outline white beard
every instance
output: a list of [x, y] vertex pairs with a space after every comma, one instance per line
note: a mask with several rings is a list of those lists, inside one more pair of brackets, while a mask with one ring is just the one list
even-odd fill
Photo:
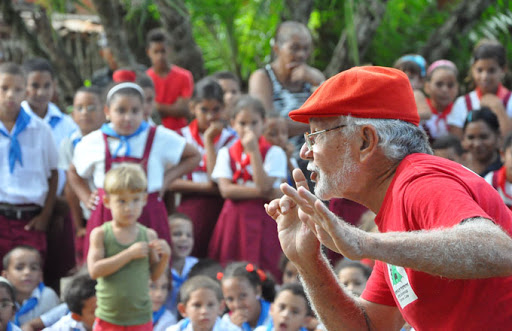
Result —
[[317, 197], [322, 200], [328, 200], [335, 197], [342, 197], [351, 179], [355, 173], [356, 169], [354, 161], [350, 158], [348, 144], [347, 145], [344, 154], [340, 158], [344, 164], [342, 166], [335, 174], [327, 175], [317, 167], [312, 165], [307, 167], [309, 170], [314, 171], [317, 175], [314, 192]]

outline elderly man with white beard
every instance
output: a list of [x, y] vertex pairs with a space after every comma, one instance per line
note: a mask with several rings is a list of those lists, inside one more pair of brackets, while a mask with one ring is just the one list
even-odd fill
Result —
[[[480, 177], [459, 164], [433, 156], [426, 135], [420, 127], [412, 89], [406, 75], [395, 69], [379, 67], [359, 67], [342, 72], [323, 83], [301, 108], [290, 113], [292, 120], [310, 124], [311, 132], [305, 134], [306, 141], [301, 151], [301, 157], [309, 162], [308, 169], [312, 171], [311, 178], [316, 183], [314, 195], [307, 190], [306, 180], [300, 170], [293, 171], [298, 190], [286, 184], [281, 185], [284, 196], [265, 205], [268, 214], [276, 220], [282, 249], [296, 266], [317, 314], [328, 330], [399, 330], [406, 320], [416, 330], [455, 330], [510, 329], [512, 321], [512, 214], [503, 203], [497, 192]], [[361, 297], [354, 298], [339, 284], [321, 249], [321, 244], [354, 260], [367, 258], [376, 260], [375, 268]], [[366, 233], [344, 222], [328, 210], [321, 200], [341, 197], [363, 204], [377, 214], [375, 221], [381, 233]]]

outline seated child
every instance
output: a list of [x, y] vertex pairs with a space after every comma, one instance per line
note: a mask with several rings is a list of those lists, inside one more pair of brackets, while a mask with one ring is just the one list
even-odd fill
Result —
[[350, 293], [357, 297], [361, 295], [371, 274], [372, 270], [367, 266], [358, 261], [354, 261], [346, 259], [343, 259], [338, 263], [334, 269], [336, 274], [337, 274], [341, 284], [343, 284]]
[[42, 280], [42, 260], [39, 252], [34, 248], [24, 244], [13, 249], [4, 256], [2, 276], [6, 278], [12, 285], [15, 289], [17, 311], [14, 317], [14, 324], [20, 326], [46, 312], [60, 303], [58, 296], [51, 288], [45, 286]]
[[169, 216], [169, 226], [171, 234], [171, 245], [172, 243], [171, 257], [172, 290], [170, 296], [167, 298], [166, 307], [177, 317], [177, 298], [181, 285], [187, 280], [190, 270], [199, 260], [195, 257], [190, 256], [190, 254], [194, 245], [193, 230], [193, 225], [191, 220], [187, 215], [179, 213], [175, 213]]
[[180, 290], [180, 302], [178, 305], [178, 309], [181, 315], [186, 317], [175, 325], [168, 328], [166, 331], [237, 331], [241, 329], [227, 322], [219, 317], [222, 313], [224, 309], [224, 303], [220, 286], [216, 281], [206, 276], [195, 276], [184, 283]]
[[15, 305], [15, 298], [14, 289], [8, 280], [3, 277], [0, 277], [0, 331], [21, 331], [21, 329], [12, 323], [10, 320], [14, 315], [16, 310]]
[[66, 302], [69, 312], [54, 324], [44, 329], [46, 331], [66, 331], [70, 330], [77, 331], [88, 331], [92, 330], [95, 317], [94, 313], [97, 306], [96, 301], [97, 303], [95, 287], [97, 282], [91, 279], [88, 274], [81, 274], [83, 275], [78, 275], [72, 280], [67, 289], [64, 300]]
[[223, 320], [241, 328], [244, 330], [253, 330], [260, 325], [268, 326], [271, 318], [269, 314], [270, 304], [274, 299], [275, 291], [274, 283], [266, 274], [263, 270], [259, 269], [254, 265], [246, 262], [235, 262], [228, 265], [221, 279], [222, 290], [229, 312], [222, 317]]
[[298, 271], [294, 264], [288, 259], [284, 253], [282, 253], [279, 265], [281, 270], [283, 274], [282, 279], [282, 283], [283, 285], [291, 283], [298, 283], [299, 281], [298, 275]]
[[168, 327], [172, 325], [176, 324], [177, 320], [175, 315], [174, 315], [166, 308], [164, 304], [168, 296], [171, 286], [169, 280], [169, 276], [170, 276], [168, 272], [164, 272], [156, 281], [150, 281], [149, 289], [149, 293], [152, 304], [153, 318], [152, 317], [154, 331], [164, 331]]
[[281, 287], [277, 294], [275, 299], [270, 308], [270, 314], [272, 318], [272, 326], [261, 326], [256, 328], [255, 331], [275, 331], [279, 330], [294, 331], [307, 331], [306, 326], [311, 316], [311, 309], [307, 298], [305, 292], [300, 283], [290, 283]]
[[501, 158], [504, 163], [502, 167], [498, 170], [494, 171], [490, 173], [485, 176], [485, 180], [490, 184], [497, 190], [507, 206], [512, 210], [512, 134], [509, 134], [505, 139], [502, 147], [500, 152], [501, 154]]
[[166, 241], [158, 238], [155, 231], [137, 223], [147, 200], [147, 179], [141, 166], [133, 164], [123, 164], [111, 170], [105, 175], [104, 188], [105, 192], [104, 205], [112, 211], [112, 220], [96, 228], [91, 232], [90, 247], [87, 260], [88, 268], [91, 278], [99, 280], [96, 287], [97, 299], [96, 319], [94, 330], [123, 330], [127, 327], [137, 326], [138, 330], [152, 330], [152, 306], [149, 296], [149, 279], [157, 280], [167, 268], [170, 254], [170, 249]]

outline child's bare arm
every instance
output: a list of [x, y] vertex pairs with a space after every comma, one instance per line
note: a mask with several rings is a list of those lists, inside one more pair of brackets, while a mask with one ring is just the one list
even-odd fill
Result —
[[29, 222], [25, 227], [26, 230], [46, 231], [49, 221], [53, 212], [56, 200], [56, 194], [58, 182], [58, 173], [57, 169], [53, 169], [49, 178], [48, 179], [48, 190], [44, 204], [44, 205], [40, 213], [31, 220]]
[[192, 144], [186, 143], [180, 162], [175, 166], [169, 169], [167, 169], [164, 175], [164, 186], [162, 187], [163, 191], [169, 188], [171, 183], [176, 179], [185, 174], [192, 172], [197, 166], [201, 160], [201, 156], [199, 152]]
[[73, 164], [71, 164], [67, 172], [67, 176], [71, 187], [79, 199], [85, 204], [88, 209], [94, 209], [99, 202], [99, 199], [96, 192], [91, 192], [87, 180], [79, 176]]
[[219, 190], [223, 199], [239, 200], [260, 198], [264, 198], [266, 194], [262, 194], [259, 188], [253, 187], [249, 187], [233, 183], [231, 179], [225, 178], [219, 178], [218, 181]]
[[169, 191], [170, 190], [174, 192], [189, 193], [194, 193], [199, 192], [207, 194], [215, 195], [219, 195], [219, 191], [217, 186], [214, 182], [210, 181], [206, 182], [195, 182], [190, 180], [180, 179], [175, 179], [169, 187]]
[[150, 251], [150, 267], [151, 277], [152, 281], [156, 281], [165, 271], [168, 266], [169, 258], [171, 253], [171, 249], [166, 241], [162, 239], [158, 239], [156, 232], [152, 229], [148, 229], [148, 236]]
[[137, 242], [133, 244], [128, 248], [113, 256], [105, 258], [104, 245], [104, 233], [102, 227], [97, 227], [91, 231], [89, 252], [87, 258], [88, 271], [92, 279], [108, 276], [116, 272], [133, 259], [145, 258], [144, 257], [148, 256], [149, 250], [148, 244], [144, 242]]
[[215, 143], [214, 141], [217, 136], [221, 134], [224, 127], [224, 125], [220, 120], [215, 122], [211, 123], [207, 130], [205, 131], [204, 136], [204, 142], [206, 154], [206, 167], [208, 175], [211, 176], [212, 173], [215, 166], [216, 160], [216, 156]]

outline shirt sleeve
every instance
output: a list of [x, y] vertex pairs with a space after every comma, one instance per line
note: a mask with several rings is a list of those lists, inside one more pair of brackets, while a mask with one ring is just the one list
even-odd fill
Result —
[[193, 79], [192, 75], [190, 71], [184, 71], [185, 73], [184, 78], [184, 82], [182, 91], [181, 96], [185, 98], [189, 98], [192, 96], [194, 84], [193, 83]]
[[55, 323], [68, 313], [69, 309], [68, 310], [67, 304], [63, 303], [53, 308], [40, 316], [40, 318], [43, 323], [45, 327], [49, 327]]
[[[41, 141], [46, 141], [47, 143], [45, 147], [47, 159], [47, 169], [52, 170], [53, 170], [57, 169], [58, 165], [58, 151], [50, 129], [49, 126], [44, 126], [42, 132], [43, 136], [43, 140]], [[49, 178], [50, 174], [50, 173], [46, 174]]]
[[365, 289], [362, 294], [361, 297], [365, 300], [375, 303], [390, 306], [396, 306], [394, 298], [385, 279], [384, 270], [385, 266], [384, 262], [376, 261], [374, 268], [370, 277], [367, 282]]
[[454, 103], [452, 110], [446, 119], [448, 125], [451, 125], [456, 127], [461, 128], [463, 127], [467, 116], [467, 109], [466, 105], [465, 98], [464, 96], [459, 96]]
[[186, 145], [186, 139], [181, 136], [175, 132], [162, 126], [158, 126], [156, 130], [155, 137], [153, 143], [152, 152], [155, 151], [162, 157], [165, 164], [176, 165], [181, 162], [182, 155]]
[[59, 154], [58, 167], [61, 169], [67, 170], [72, 162], [72, 148], [73, 150], [72, 140], [69, 138], [65, 138], [62, 142], [60, 147], [59, 150]]
[[233, 173], [231, 168], [229, 152], [228, 147], [224, 147], [219, 150], [217, 157], [216, 162], [214, 169], [212, 173], [212, 178], [216, 183], [219, 178], [223, 178], [232, 179], [233, 177]]
[[278, 188], [281, 183], [287, 176], [287, 159], [286, 154], [283, 149], [277, 146], [272, 146], [268, 151], [264, 161], [263, 167], [265, 172], [267, 176], [276, 178], [276, 179], [273, 185], [274, 188]]

